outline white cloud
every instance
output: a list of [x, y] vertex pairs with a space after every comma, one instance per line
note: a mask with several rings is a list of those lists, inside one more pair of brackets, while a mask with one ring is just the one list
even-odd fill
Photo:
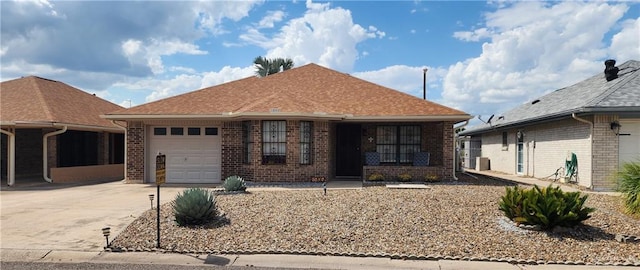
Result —
[[241, 40], [261, 47], [267, 50], [267, 57], [276, 57], [291, 58], [297, 67], [310, 62], [314, 62], [324, 66], [343, 71], [350, 71], [359, 54], [356, 48], [357, 44], [368, 39], [385, 37], [385, 33], [374, 26], [363, 27], [354, 23], [350, 11], [338, 7], [332, 9], [329, 3], [319, 4], [307, 0], [306, 5], [308, 9], [303, 17], [291, 19], [274, 37], [268, 37], [256, 29], [250, 29], [244, 34], [240, 36]]
[[[616, 22], [627, 12], [627, 6], [623, 4], [611, 4], [603, 2], [563, 2], [552, 4], [545, 2], [516, 2], [486, 15], [485, 27], [469, 32], [458, 32], [455, 36], [460, 39], [470, 41], [477, 41], [483, 38], [491, 38], [482, 47], [481, 55], [451, 65], [443, 83], [443, 102], [447, 105], [462, 109], [472, 114], [491, 114], [501, 112], [529, 99], [539, 96], [547, 91], [570, 85], [593, 75], [602, 69], [602, 59], [607, 57], [605, 34], [616, 26]], [[628, 48], [634, 29], [631, 23], [627, 23], [624, 31], [617, 35], [619, 43], [614, 36], [613, 46]]]
[[618, 33], [613, 36], [609, 54], [613, 58], [617, 59], [619, 63], [628, 60], [640, 60], [640, 17], [634, 20], [632, 19], [624, 21], [622, 24], [623, 29]]
[[259, 23], [258, 24], [258, 28], [273, 28], [275, 23], [278, 22], [282, 21], [286, 15], [285, 12], [281, 11], [282, 10], [279, 10], [275, 11], [271, 11], [267, 12], [267, 16], [261, 19]]
[[162, 56], [166, 56], [180, 53], [192, 55], [203, 55], [208, 53], [198, 49], [198, 46], [190, 43], [186, 43], [176, 39], [164, 41], [153, 39], [147, 44], [139, 40], [134, 40], [130, 39], [122, 43], [121, 47], [124, 57], [125, 55], [131, 64], [146, 65], [151, 69], [154, 74], [159, 74], [164, 72], [164, 66], [162, 60]]
[[486, 38], [491, 37], [492, 33], [486, 28], [482, 28], [472, 31], [466, 31], [454, 32], [453, 37], [463, 41], [472, 41], [476, 42], [482, 39]]
[[[353, 73], [352, 76], [356, 77], [387, 87], [412, 95], [419, 97], [423, 97], [424, 77], [423, 67], [417, 67], [402, 65], [394, 65], [379, 70]], [[431, 100], [437, 97], [429, 90], [433, 87], [436, 86], [446, 72], [446, 69], [428, 67], [427, 76], [427, 98]]]

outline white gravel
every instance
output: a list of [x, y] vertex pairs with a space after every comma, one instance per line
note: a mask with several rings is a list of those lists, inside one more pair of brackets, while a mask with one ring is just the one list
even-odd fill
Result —
[[[360, 190], [331, 190], [325, 197], [320, 188], [294, 191], [259, 191], [242, 194], [217, 196], [217, 203], [226, 220], [203, 227], [178, 227], [171, 219], [171, 209], [168, 204], [162, 205], [161, 248], [169, 251], [213, 253], [293, 253], [382, 256], [492, 260], [504, 260], [552, 263], [609, 264], [640, 265], [640, 243], [620, 243], [615, 240], [615, 234], [640, 236], [640, 221], [620, 213], [619, 198], [600, 194], [591, 194], [586, 204], [597, 209], [584, 225], [563, 233], [528, 231], [512, 226], [501, 218], [503, 214], [498, 209], [498, 200], [504, 192], [504, 183], [487, 180], [473, 181], [467, 185], [429, 184], [430, 189], [389, 189], [382, 187], [371, 187]], [[127, 227], [112, 243], [113, 248], [148, 250], [156, 246], [156, 212], [149, 210]]]

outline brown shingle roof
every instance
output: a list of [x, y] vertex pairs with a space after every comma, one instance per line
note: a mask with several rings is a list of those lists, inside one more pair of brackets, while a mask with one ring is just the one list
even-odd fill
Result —
[[55, 123], [107, 128], [111, 129], [115, 128], [111, 121], [101, 118], [100, 115], [117, 110], [121, 111], [122, 107], [60, 82], [33, 76], [29, 76], [0, 83], [0, 121], [12, 123], [18, 122], [35, 123]]
[[108, 118], [119, 119], [149, 116], [225, 115], [260, 114], [273, 113], [274, 109], [279, 113], [293, 115], [325, 114], [330, 115], [344, 115], [348, 118], [369, 118], [446, 117], [464, 120], [471, 118], [467, 113], [428, 101], [339, 72], [313, 64], [310, 64], [261, 78], [251, 77], [207, 88], [127, 109], [109, 113]]

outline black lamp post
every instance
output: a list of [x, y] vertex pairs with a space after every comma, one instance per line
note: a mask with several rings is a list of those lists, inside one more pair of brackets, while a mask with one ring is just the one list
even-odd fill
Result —
[[428, 70], [428, 68], [424, 68], [423, 71], [423, 99], [426, 100], [426, 74]]

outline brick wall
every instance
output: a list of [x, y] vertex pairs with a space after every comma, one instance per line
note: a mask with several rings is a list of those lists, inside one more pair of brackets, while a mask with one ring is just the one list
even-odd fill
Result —
[[[300, 164], [299, 130], [300, 120], [286, 120], [286, 152], [287, 156], [286, 164], [274, 164], [270, 165], [262, 164], [262, 138], [261, 133], [262, 121], [254, 120], [251, 124], [251, 135], [253, 139], [253, 147], [249, 164], [242, 164], [242, 122], [234, 122], [226, 123], [223, 133], [223, 178], [236, 174], [242, 176], [247, 180], [259, 182], [308, 182], [313, 177], [320, 177], [329, 178], [329, 151], [328, 146], [329, 138], [329, 123], [322, 121], [313, 121], [313, 141], [312, 164], [306, 165]], [[226, 158], [227, 152], [231, 157]]]
[[524, 133], [523, 164], [523, 175], [538, 178], [546, 178], [553, 174], [559, 168], [564, 166], [568, 153], [575, 153], [578, 159], [578, 180], [580, 185], [587, 187], [591, 186], [591, 146], [590, 125], [575, 120], [570, 118], [562, 120], [529, 126], [519, 129], [511, 129], [507, 130], [508, 146], [504, 151], [502, 147], [502, 131], [486, 133], [482, 135], [482, 156], [490, 158], [490, 166], [491, 170], [512, 174], [516, 174], [516, 133], [520, 129]]
[[613, 190], [616, 188], [617, 182], [615, 177], [613, 177], [618, 168], [619, 150], [619, 138], [610, 127], [610, 123], [619, 120], [618, 115], [595, 115], [593, 119], [594, 126], [593, 129], [593, 147], [592, 151], [593, 159], [592, 177], [594, 190]]
[[125, 180], [129, 183], [144, 183], [145, 162], [144, 151], [145, 141], [144, 126], [142, 122], [134, 121], [128, 122], [126, 139], [127, 141], [127, 153], [126, 168], [127, 170]]
[[43, 164], [42, 159], [42, 149], [43, 129], [16, 129], [15, 141], [16, 145], [15, 159], [15, 171], [16, 177], [20, 176], [33, 177], [42, 176], [42, 168]]

